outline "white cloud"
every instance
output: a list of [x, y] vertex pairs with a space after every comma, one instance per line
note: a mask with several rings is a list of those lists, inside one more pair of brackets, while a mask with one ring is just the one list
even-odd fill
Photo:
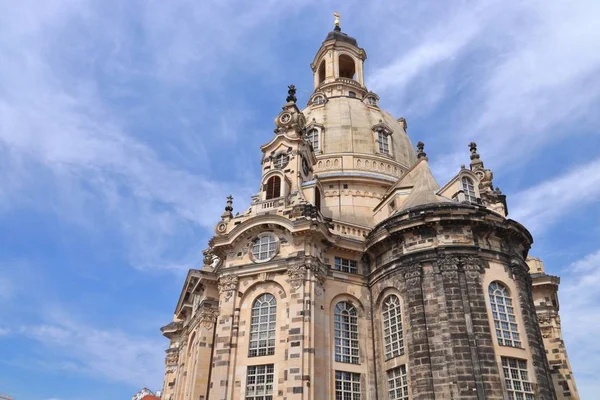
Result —
[[600, 284], [600, 249], [571, 264], [563, 273], [559, 294], [561, 308], [560, 312], [562, 323], [562, 327], [568, 353], [574, 373], [576, 383], [582, 399], [594, 398], [600, 389], [600, 383], [598, 379], [598, 366], [597, 361], [600, 356], [600, 344], [593, 333], [600, 331], [600, 292], [598, 288]]
[[471, 2], [460, 3], [454, 10], [442, 10], [430, 23], [419, 18], [408, 18], [402, 21], [407, 28], [399, 34], [382, 35], [385, 45], [390, 52], [398, 54], [389, 65], [375, 70], [371, 80], [374, 88], [388, 100], [393, 100], [391, 111], [410, 119], [411, 115], [429, 116], [433, 107], [441, 103], [448, 109], [448, 122], [434, 132], [419, 132], [445, 145], [445, 154], [432, 161], [445, 176], [456, 170], [447, 167], [464, 158], [466, 144], [474, 140], [492, 145], [486, 146], [485, 159], [492, 165], [522, 164], [549, 145], [568, 135], [574, 135], [572, 123], [586, 120], [588, 126], [598, 126], [600, 122], [597, 110], [600, 99], [600, 82], [597, 78], [600, 68], [600, 33], [595, 16], [600, 12], [600, 3], [589, 0], [574, 3], [537, 1], [512, 3], [493, 1], [475, 5]]
[[511, 209], [510, 217], [522, 223], [531, 230], [539, 232], [548, 228], [559, 219], [567, 216], [571, 213], [579, 211], [588, 204], [595, 203], [600, 193], [600, 158], [589, 163], [576, 166], [566, 173], [552, 178], [527, 189], [510, 197]]
[[136, 387], [146, 386], [153, 387], [159, 386], [162, 381], [164, 365], [164, 340], [152, 340], [145, 337], [130, 335], [118, 329], [100, 329], [77, 321], [73, 317], [61, 312], [53, 314], [49, 323], [27, 327], [21, 330], [24, 335], [41, 343], [52, 351], [52, 357], [41, 361], [50, 367], [73, 373], [81, 373], [94, 377], [117, 382], [123, 382]]

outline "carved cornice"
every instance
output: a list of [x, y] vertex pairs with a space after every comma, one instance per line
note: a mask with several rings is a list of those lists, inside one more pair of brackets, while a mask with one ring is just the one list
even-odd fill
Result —
[[220, 294], [224, 297], [226, 301], [230, 299], [233, 293], [237, 288], [238, 281], [238, 277], [234, 275], [226, 275], [219, 278], [218, 285], [218, 289]]

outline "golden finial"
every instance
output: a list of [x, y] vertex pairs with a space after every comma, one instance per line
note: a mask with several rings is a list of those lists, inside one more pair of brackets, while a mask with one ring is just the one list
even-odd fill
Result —
[[333, 15], [335, 17], [335, 21], [334, 22], [336, 27], [339, 27], [340, 23], [340, 14], [338, 12], [334, 12]]

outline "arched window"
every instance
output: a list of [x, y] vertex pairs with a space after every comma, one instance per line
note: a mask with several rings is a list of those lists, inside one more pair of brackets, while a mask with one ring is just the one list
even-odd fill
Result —
[[339, 77], [345, 78], [354, 79], [355, 75], [355, 63], [353, 59], [349, 56], [345, 54], [340, 55], [338, 60], [339, 64]]
[[348, 302], [342, 301], [337, 304], [334, 311], [334, 324], [335, 346], [335, 361], [348, 363], [359, 364], [359, 352], [358, 329], [358, 320], [356, 308]]
[[275, 351], [276, 314], [276, 299], [272, 294], [266, 293], [256, 299], [252, 307], [250, 331], [249, 357], [273, 355]]
[[401, 307], [399, 299], [396, 295], [390, 295], [385, 300], [383, 304], [382, 316], [383, 318], [383, 331], [385, 350], [386, 359], [390, 359], [400, 355], [404, 354], [404, 344], [402, 326], [402, 322]]
[[497, 338], [499, 345], [517, 347], [521, 347], [521, 342], [519, 336], [517, 324], [511, 297], [507, 288], [499, 282], [495, 281], [489, 285], [489, 290], [490, 304]]
[[314, 196], [315, 194], [315, 205], [318, 210], [321, 211], [321, 196], [320, 191], [318, 187], [317, 188], [316, 186]]
[[313, 105], [320, 105], [325, 103], [325, 100], [323, 96], [319, 95], [319, 96], [314, 97], [313, 101]]
[[465, 196], [466, 201], [477, 203], [477, 198], [473, 182], [470, 178], [466, 177], [462, 177], [462, 186], [463, 192]]
[[323, 82], [325, 80], [326, 74], [325, 65], [325, 61], [323, 60], [320, 65], [319, 67], [318, 74], [318, 80], [319, 84]]
[[380, 130], [379, 132], [378, 130], [378, 136], [379, 152], [385, 154], [389, 154], [389, 141], [388, 136], [384, 131]]
[[367, 99], [368, 104], [374, 106], [378, 105], [377, 104], [377, 101], [375, 97], [373, 96], [369, 96]]
[[274, 176], [268, 179], [266, 186], [266, 200], [275, 198], [280, 197], [281, 181], [280, 177], [276, 176]]
[[313, 149], [314, 153], [315, 152], [319, 151], [319, 132], [317, 129], [313, 128], [308, 131], [305, 137], [306, 141], [307, 141], [312, 145]]

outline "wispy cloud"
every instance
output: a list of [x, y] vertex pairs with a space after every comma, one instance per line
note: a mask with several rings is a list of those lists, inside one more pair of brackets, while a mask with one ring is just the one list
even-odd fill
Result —
[[[584, 119], [592, 126], [600, 127], [600, 118], [595, 111], [600, 100], [600, 82], [597, 78], [600, 67], [600, 34], [594, 16], [600, 12], [600, 4], [592, 0], [575, 3], [533, 1], [524, 3], [492, 2], [482, 4], [462, 3], [454, 10], [446, 10], [439, 14], [435, 23], [423, 30], [421, 19], [402, 21], [421, 35], [415, 42], [408, 31], [399, 38], [392, 36], [384, 43], [399, 54], [390, 65], [376, 69], [372, 75], [373, 87], [388, 99], [394, 100], [392, 111], [409, 117], [427, 115], [435, 107], [441, 104], [447, 109], [446, 122], [427, 136], [447, 144], [450, 151], [434, 161], [436, 170], [446, 177], [455, 171], [464, 153], [464, 144], [474, 140], [495, 144], [486, 153], [486, 160], [498, 167], [510, 163], [522, 164], [549, 145], [572, 133], [572, 122]], [[515, 141], [524, 145], [515, 146]]]
[[598, 289], [600, 282], [600, 249], [569, 265], [564, 271], [560, 291], [561, 310], [560, 310], [563, 332], [567, 345], [567, 349], [572, 365], [576, 365], [575, 378], [582, 398], [594, 398], [600, 389], [600, 384], [598, 380], [598, 370], [596, 361], [600, 356], [600, 345], [590, 332], [597, 332], [600, 328], [600, 293]]
[[540, 232], [551, 227], [553, 223], [580, 210], [588, 204], [595, 203], [600, 193], [600, 158], [589, 163], [576, 166], [564, 174], [551, 178], [512, 196], [511, 217], [522, 223], [534, 232]]
[[164, 360], [162, 352], [157, 350], [164, 348], [164, 342], [160, 340], [152, 340], [144, 337], [134, 336], [117, 329], [102, 329], [83, 323], [60, 311], [51, 316], [49, 323], [24, 327], [22, 334], [40, 343], [51, 351], [51, 357], [39, 361], [51, 368], [67, 371], [72, 374], [81, 373], [92, 377], [130, 384], [134, 387], [141, 386], [155, 386], [161, 381], [163, 374]]

